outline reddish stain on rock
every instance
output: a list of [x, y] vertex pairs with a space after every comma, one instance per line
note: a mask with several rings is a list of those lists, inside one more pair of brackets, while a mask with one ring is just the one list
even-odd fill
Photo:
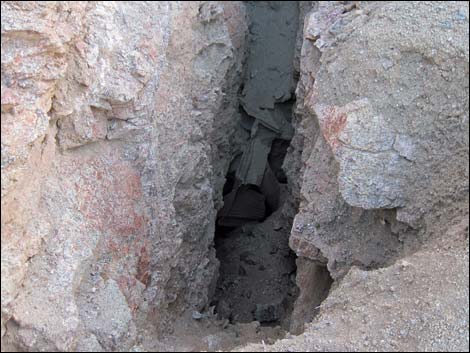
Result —
[[70, 167], [75, 170], [70, 172], [78, 174], [79, 178], [75, 184], [80, 210], [92, 227], [101, 232], [111, 233], [116, 236], [126, 236], [141, 234], [145, 225], [145, 220], [140, 207], [142, 194], [140, 174], [127, 162], [115, 160], [111, 155], [107, 158], [94, 158], [85, 162], [81, 159], [74, 160]]
[[96, 121], [91, 125], [92, 131], [92, 135], [94, 139], [103, 139], [106, 137], [107, 131], [106, 123], [102, 121]]
[[140, 253], [139, 261], [137, 269], [137, 273], [136, 278], [146, 286], [147, 286], [148, 283], [150, 278], [150, 257], [146, 247], [144, 246], [143, 246]]
[[324, 111], [322, 116], [320, 122], [322, 129], [323, 134], [326, 140], [334, 151], [339, 145], [338, 137], [344, 128], [346, 124], [347, 120], [347, 116], [345, 112], [340, 111], [334, 107], [327, 107]]

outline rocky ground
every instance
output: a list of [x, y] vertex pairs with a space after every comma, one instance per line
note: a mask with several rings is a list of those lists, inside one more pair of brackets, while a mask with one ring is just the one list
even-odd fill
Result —
[[298, 294], [295, 282], [296, 265], [294, 255], [287, 243], [289, 227], [278, 211], [274, 213], [263, 222], [259, 224], [248, 224], [217, 237], [215, 241], [217, 256], [220, 261], [219, 279], [214, 299], [219, 317], [229, 319], [233, 322], [249, 322], [256, 321], [266, 324], [282, 323], [283, 329], [289, 329], [289, 319], [293, 304]]
[[[1, 321], [2, 351], [187, 351], [210, 350], [265, 351], [425, 350], [432, 351], [469, 351], [469, 43], [469, 11], [468, 2], [387, 2], [335, 1], [298, 3], [299, 25], [294, 48], [292, 82], [298, 81], [292, 123], [295, 130], [283, 164], [288, 196], [279, 212], [281, 218], [292, 223], [278, 240], [296, 254], [298, 296], [287, 327], [261, 325], [258, 321], [237, 324], [219, 316], [212, 304], [219, 274], [214, 238], [217, 211], [223, 207], [223, 187], [230, 164], [239, 149], [240, 95], [251, 42], [247, 41], [250, 22], [243, 2], [3, 2], [2, 6], [1, 109], [1, 184]], [[280, 8], [276, 2], [269, 2], [272, 9]]]

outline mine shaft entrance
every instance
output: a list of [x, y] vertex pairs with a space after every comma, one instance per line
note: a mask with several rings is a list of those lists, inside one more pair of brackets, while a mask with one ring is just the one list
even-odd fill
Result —
[[283, 161], [294, 132], [291, 122], [292, 110], [295, 98], [296, 74], [293, 65], [299, 14], [297, 2], [263, 2], [245, 2], [250, 23], [244, 81], [240, 94], [239, 130], [240, 148], [234, 156], [227, 174], [223, 192], [224, 205], [217, 215], [215, 241], [216, 254], [220, 262], [219, 278], [212, 304], [216, 306], [216, 312], [220, 318], [226, 318], [233, 322], [249, 322], [255, 320], [266, 325], [280, 325], [289, 328], [289, 318], [298, 290], [295, 284], [295, 255], [288, 246], [291, 222], [283, 213], [283, 203], [290, 195], [287, 178], [282, 168]]

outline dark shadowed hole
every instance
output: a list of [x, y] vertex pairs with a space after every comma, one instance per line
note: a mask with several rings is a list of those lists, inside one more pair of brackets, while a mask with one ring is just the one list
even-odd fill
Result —
[[[255, 185], [240, 185], [233, 167], [227, 172], [223, 193], [225, 205], [231, 204], [232, 212], [221, 210], [216, 220], [215, 245], [217, 257], [220, 262], [219, 278], [212, 304], [216, 306], [216, 312], [220, 318], [229, 319], [231, 323], [258, 321], [263, 325], [271, 326], [280, 325], [287, 329], [293, 304], [298, 294], [298, 290], [295, 284], [296, 256], [288, 245], [291, 224], [281, 215], [281, 209], [284, 198], [288, 196], [286, 175], [282, 169], [282, 165], [290, 141], [275, 138], [272, 143], [267, 162], [272, 172], [275, 186], [267, 187], [267, 191]], [[240, 123], [250, 128], [253, 119], [246, 114]], [[278, 205], [268, 201], [268, 199], [279, 199]], [[233, 163], [239, 163], [240, 156], [235, 156]], [[260, 196], [264, 197], [263, 205], [259, 205]], [[287, 113], [291, 114], [292, 100]], [[263, 191], [271, 194], [263, 196]], [[238, 192], [238, 197], [231, 201]]]
[[[294, 70], [295, 44], [298, 21], [298, 4], [290, 2], [245, 2], [249, 19], [248, 53], [245, 68], [244, 80], [240, 90], [239, 127], [241, 146], [239, 153], [234, 156], [223, 187], [224, 205], [218, 213], [216, 221], [215, 242], [216, 255], [220, 263], [218, 281], [211, 305], [215, 305], [218, 317], [227, 319], [231, 322], [247, 323], [255, 320], [266, 326], [280, 326], [286, 330], [290, 328], [292, 311], [299, 292], [296, 282], [296, 255], [290, 248], [288, 243], [292, 224], [292, 208], [295, 208], [286, 174], [282, 167], [293, 134], [292, 119], [292, 109], [295, 102], [295, 88], [298, 75]], [[304, 299], [316, 307], [318, 298], [323, 298], [329, 287], [329, 279], [320, 268], [314, 268], [317, 278], [326, 278], [324, 288], [316, 287], [314, 296], [304, 295]], [[306, 319], [303, 312], [295, 313], [297, 318]], [[310, 269], [303, 267], [307, 274]]]

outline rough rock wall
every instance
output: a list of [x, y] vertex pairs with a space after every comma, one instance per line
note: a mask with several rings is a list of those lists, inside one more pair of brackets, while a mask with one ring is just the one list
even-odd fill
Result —
[[15, 342], [19, 348], [31, 350], [114, 349], [134, 340], [138, 318], [167, 328], [169, 318], [190, 307], [200, 309], [206, 304], [216, 280], [217, 262], [212, 245], [215, 213], [221, 202], [221, 191], [232, 148], [231, 135], [246, 29], [244, 7], [238, 2], [9, 2], [2, 2], [2, 225], [2, 341]]
[[[135, 338], [137, 326], [142, 319], [165, 327], [173, 314], [187, 306], [202, 307], [209, 294], [216, 263], [210, 246], [215, 209], [220, 207], [223, 178], [232, 149], [229, 135], [219, 133], [222, 126], [230, 131], [245, 28], [243, 9], [238, 2], [148, 2], [2, 2], [2, 163], [2, 342], [15, 342], [21, 349], [92, 350], [123, 348]], [[313, 323], [307, 325], [304, 334], [258, 350], [344, 350], [349, 349], [468, 350], [468, 4], [461, 2], [319, 2], [302, 2], [301, 13], [312, 5], [315, 11], [306, 18], [299, 67], [301, 72], [297, 95], [296, 132], [285, 164], [293, 193], [301, 203], [291, 235], [291, 246], [300, 255], [298, 283], [301, 288], [316, 287], [305, 280], [314, 263], [326, 264], [336, 283]]]
[[297, 92], [302, 121], [300, 125], [311, 129], [296, 129], [302, 138], [300, 210], [295, 219], [290, 242], [299, 255], [327, 264], [332, 277], [339, 278], [354, 264], [370, 268], [384, 265], [419, 246], [431, 233], [438, 216], [442, 223], [462, 214], [460, 205], [468, 199], [468, 40], [468, 7], [459, 3], [365, 3], [361, 5], [323, 2], [305, 18], [304, 39], [301, 56], [301, 77]]
[[[327, 281], [319, 272], [318, 265], [325, 265], [336, 282], [319, 315], [301, 336], [280, 342], [269, 349], [275, 351], [292, 350], [435, 349], [468, 349], [468, 182], [469, 170], [468, 103], [469, 87], [468, 4], [456, 2], [349, 2], [319, 2], [305, 18], [295, 119], [296, 131], [285, 164], [300, 204], [291, 233], [290, 244], [299, 256], [297, 282], [301, 292], [293, 314], [293, 332], [299, 333], [304, 321], [312, 318], [314, 306], [320, 304], [321, 290]], [[385, 269], [370, 272], [364, 271], [391, 265]], [[405, 262], [393, 263], [404, 256]], [[249, 349], [266, 349], [251, 345]]]

